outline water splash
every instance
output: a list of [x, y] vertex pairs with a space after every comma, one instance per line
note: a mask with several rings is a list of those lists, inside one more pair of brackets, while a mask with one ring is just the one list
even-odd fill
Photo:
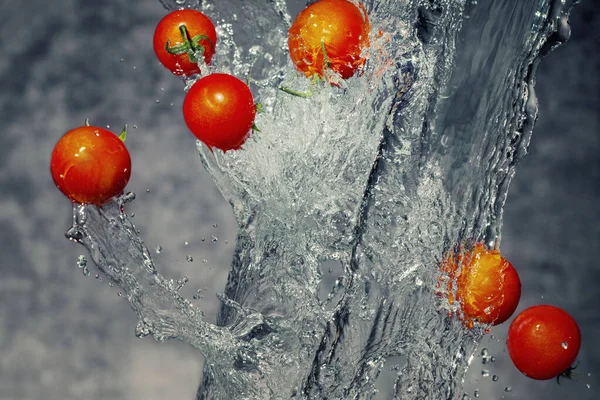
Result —
[[[241, 151], [214, 154], [198, 143], [201, 160], [232, 207], [239, 225], [235, 256], [225, 291], [218, 295], [222, 305], [217, 327], [205, 322], [200, 311], [178, 293], [185, 279], [175, 282], [161, 276], [121, 203], [99, 208], [76, 206], [69, 238], [86, 246], [97, 267], [122, 288], [139, 319], [135, 335], [162, 341], [174, 338], [188, 342], [206, 356], [205, 372], [196, 398], [279, 399], [460, 398], [460, 383], [482, 333], [468, 330], [441, 311], [433, 292], [439, 260], [447, 249], [463, 240], [477, 240], [496, 246], [500, 239], [502, 209], [516, 164], [525, 155], [538, 110], [534, 92], [535, 71], [541, 57], [568, 38], [567, 14], [571, 4], [559, 1], [496, 1], [486, 5], [458, 0], [365, 1], [374, 30], [383, 34], [373, 36], [364, 73], [338, 87], [322, 87], [310, 100], [292, 97], [276, 89], [281, 84], [306, 85], [290, 64], [286, 52], [286, 31], [291, 19], [284, 1], [251, 0], [232, 12], [230, 2], [160, 0], [169, 10], [183, 6], [202, 9], [216, 22], [219, 39], [213, 70], [252, 78], [252, 89], [266, 111], [257, 118], [262, 131], [250, 138]], [[323, 297], [324, 264], [338, 263], [340, 271], [327, 295]]]

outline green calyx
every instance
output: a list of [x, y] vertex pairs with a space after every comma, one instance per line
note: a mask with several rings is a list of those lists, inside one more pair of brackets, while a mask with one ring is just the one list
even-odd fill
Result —
[[121, 132], [118, 137], [121, 141], [125, 142], [127, 133], [127, 124], [126, 124]]
[[574, 379], [578, 374], [574, 372], [573, 372], [578, 366], [579, 362], [578, 361], [575, 365], [568, 368], [562, 373], [556, 377], [557, 381], [557, 382], [560, 386], [560, 378], [563, 378], [571, 380], [576, 380]]
[[198, 55], [204, 55], [205, 47], [199, 43], [203, 40], [207, 40], [214, 51], [215, 45], [206, 35], [197, 35], [192, 38], [184, 24], [179, 26], [179, 28], [183, 43], [175, 46], [171, 46], [169, 41], [166, 42], [165, 49], [169, 54], [176, 55], [187, 54], [191, 63], [198, 63]]

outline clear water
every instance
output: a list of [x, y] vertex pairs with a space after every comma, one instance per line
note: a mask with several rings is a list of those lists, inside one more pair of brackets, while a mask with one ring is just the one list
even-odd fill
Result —
[[135, 227], [123, 211], [130, 196], [102, 209], [75, 206], [73, 225], [67, 236], [87, 246], [94, 263], [120, 287], [140, 319], [135, 333], [162, 341], [175, 338], [193, 345], [207, 359], [197, 399], [388, 399], [462, 399], [461, 380], [482, 334], [480, 329], [469, 331], [447, 316], [433, 294], [439, 262], [446, 249], [465, 240], [485, 241], [492, 246], [499, 245], [503, 202], [516, 165], [526, 152], [537, 111], [534, 89], [536, 63], [554, 46], [568, 38], [567, 14], [571, 3], [550, 0], [496, 1], [365, 1], [374, 31], [385, 34], [372, 36], [365, 73], [345, 82], [339, 87], [322, 87], [309, 99], [293, 97], [276, 89], [281, 84], [305, 91], [311, 86], [293, 70], [286, 53], [287, 27], [303, 3], [278, 0], [226, 1], [161, 1], [168, 10], [188, 5], [205, 11], [218, 25], [219, 42], [214, 70], [251, 78], [251, 88], [266, 110], [255, 121], [262, 131], [252, 136], [241, 151], [214, 154], [198, 143], [199, 156], [234, 212], [239, 224], [236, 249], [228, 282], [221, 295], [222, 306], [217, 327], [204, 321], [201, 311], [177, 293], [184, 283], [162, 278]]

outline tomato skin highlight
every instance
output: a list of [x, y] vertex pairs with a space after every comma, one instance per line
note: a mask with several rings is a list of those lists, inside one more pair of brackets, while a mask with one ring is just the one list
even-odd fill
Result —
[[215, 51], [217, 40], [216, 30], [211, 20], [201, 12], [190, 9], [183, 9], [174, 11], [166, 15], [158, 24], [155, 30], [153, 40], [153, 46], [157, 57], [161, 63], [175, 75], [183, 75], [187, 76], [195, 73], [199, 73], [200, 69], [196, 62], [191, 61], [187, 53], [175, 55], [168, 52], [165, 48], [168, 41], [170, 47], [182, 45], [184, 42], [179, 27], [184, 24], [191, 39], [200, 34], [211, 40], [202, 39], [198, 42], [204, 49], [203, 57], [206, 64], [210, 64]]
[[480, 242], [468, 253], [450, 256], [442, 263], [442, 271], [449, 277], [447, 289], [450, 305], [456, 300], [460, 305], [461, 312], [459, 316], [466, 327], [472, 328], [476, 321], [484, 324], [499, 325], [511, 317], [518, 305], [521, 294], [521, 282], [518, 274], [510, 262], [501, 256], [499, 250], [489, 250]]
[[[369, 46], [369, 32], [370, 28], [367, 15], [362, 3], [357, 6], [347, 0], [320, 0], [307, 7], [299, 13], [288, 32], [288, 46], [291, 58], [297, 69], [302, 72], [308, 77], [315, 75], [322, 77], [326, 68], [328, 68], [340, 74], [343, 79], [348, 79], [363, 65], [365, 61], [361, 54], [362, 49]], [[326, 62], [323, 46], [328, 59]]]
[[231, 75], [219, 73], [215, 73], [199, 79], [189, 90], [184, 100], [183, 107], [184, 120], [192, 133], [210, 148], [217, 148], [225, 151], [239, 149], [246, 140], [251, 132], [256, 113], [256, 108], [251, 91], [246, 84], [239, 79]]
[[516, 368], [526, 376], [538, 380], [547, 380], [558, 376], [569, 369], [577, 357], [581, 343], [581, 333], [575, 320], [566, 312], [560, 308], [549, 305], [537, 305], [524, 310], [514, 319], [509, 328], [507, 342], [508, 352]]
[[98, 206], [108, 203], [113, 197], [122, 193], [129, 180], [131, 172], [131, 160], [129, 152], [120, 138], [108, 130], [93, 126], [83, 126], [71, 130], [61, 137], [55, 146], [51, 155], [50, 169], [53, 180], [58, 189], [73, 202], [91, 204]]

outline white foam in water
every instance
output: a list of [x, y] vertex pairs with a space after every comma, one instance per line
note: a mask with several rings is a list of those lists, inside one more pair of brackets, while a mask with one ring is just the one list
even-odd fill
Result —
[[217, 327], [203, 321], [202, 312], [177, 293], [184, 283], [163, 279], [129, 218], [116, 203], [103, 209], [74, 207], [74, 224], [67, 236], [86, 245], [95, 264], [120, 286], [139, 318], [136, 335], [151, 335], [159, 341], [177, 337], [200, 350], [207, 360], [197, 399], [424, 399], [461, 398], [461, 381], [481, 335], [448, 318], [435, 299], [434, 290], [439, 261], [447, 249], [463, 240], [482, 240], [493, 244], [499, 240], [502, 208], [515, 165], [526, 152], [537, 110], [533, 92], [535, 68], [540, 57], [565, 38], [568, 4], [548, 0], [496, 1], [486, 5], [460, 1], [365, 1], [374, 33], [382, 30], [384, 36], [372, 35], [365, 72], [337, 87], [322, 87], [309, 99], [291, 96], [276, 89], [281, 84], [304, 90], [311, 86], [295, 72], [286, 54], [287, 28], [291, 20], [284, 1], [255, 0], [242, 2], [160, 0], [167, 9], [198, 5], [218, 24], [219, 43], [213, 69], [253, 78], [251, 88], [265, 110], [255, 121], [260, 128], [239, 151], [213, 153], [198, 143], [200, 158], [236, 214], [239, 225], [236, 250], [228, 283], [219, 298], [223, 303]]

